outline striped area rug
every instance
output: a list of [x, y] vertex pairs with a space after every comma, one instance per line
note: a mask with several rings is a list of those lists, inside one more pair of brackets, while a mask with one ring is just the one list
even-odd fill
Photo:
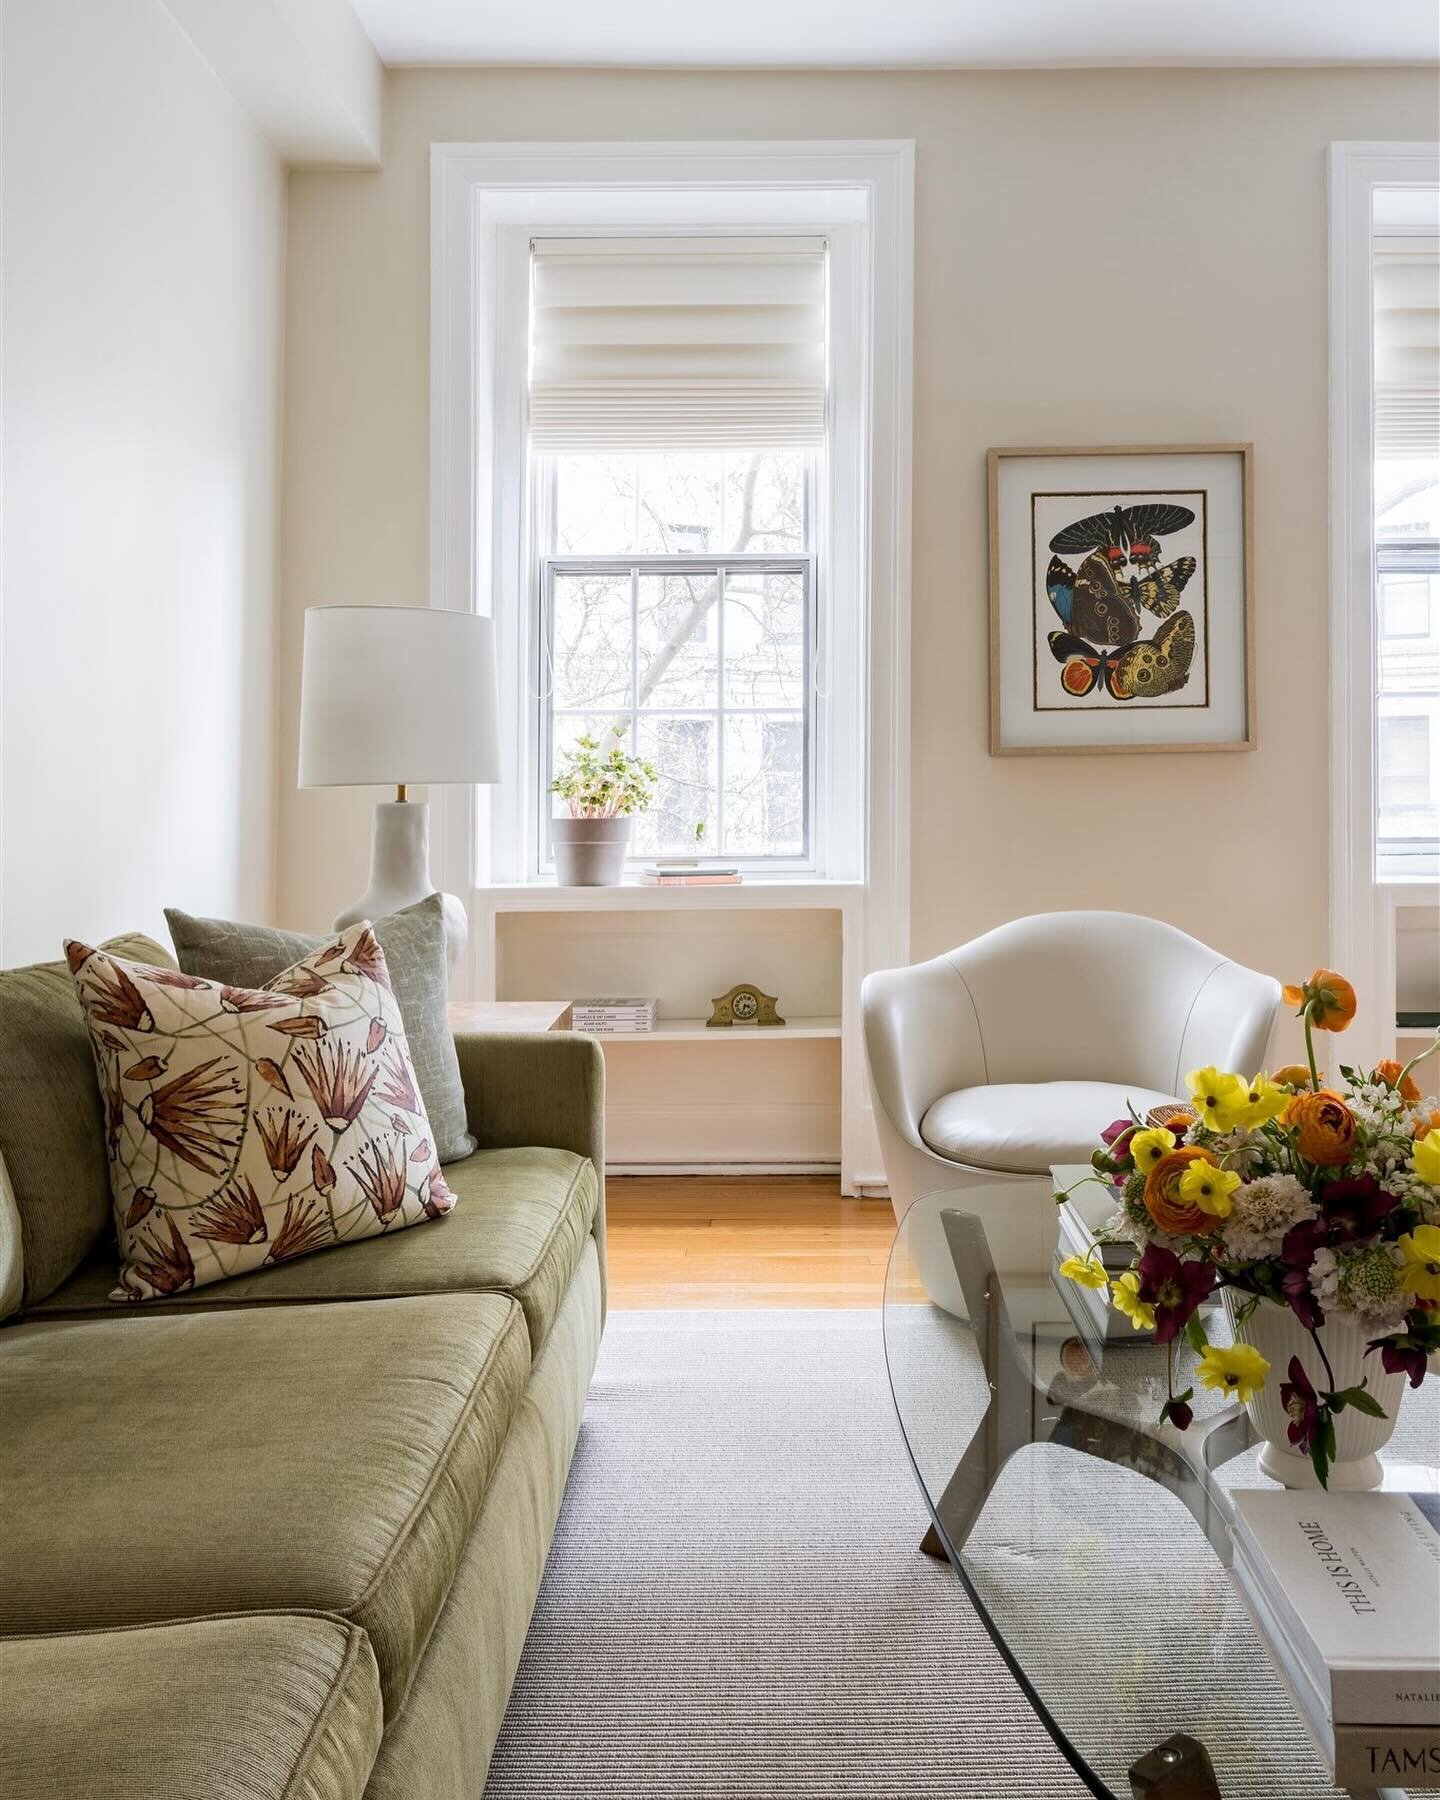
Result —
[[1085, 1792], [1029, 1709], [950, 1570], [917, 1552], [927, 1518], [905, 1456], [886, 1381], [878, 1311], [612, 1312], [543, 1587], [486, 1790], [487, 1800], [568, 1800], [582, 1796], [674, 1800], [1043, 1800]]

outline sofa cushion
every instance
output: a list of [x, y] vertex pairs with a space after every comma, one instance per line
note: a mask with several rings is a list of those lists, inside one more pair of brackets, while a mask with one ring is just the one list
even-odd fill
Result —
[[[0, 971], [0, 1153], [5, 1160], [22, 1228], [25, 1300], [30, 1304], [52, 1293], [87, 1257], [110, 1229], [111, 1205], [105, 1150], [105, 1122], [86, 1029], [67, 963], [59, 961]], [[120, 956], [174, 968], [171, 956], [142, 934], [111, 939], [101, 947]]]
[[[444, 1171], [460, 1202], [439, 1229], [405, 1232], [391, 1239], [362, 1241], [186, 1293], [124, 1315], [151, 1317], [156, 1311], [354, 1299], [441, 1292], [507, 1292], [523, 1306], [533, 1353], [543, 1344], [595, 1221], [600, 1189], [592, 1163], [567, 1151], [537, 1147], [480, 1151]], [[98, 1258], [29, 1315], [38, 1319], [115, 1310], [106, 1299], [114, 1280], [113, 1259]]]
[[365, 1629], [376, 1655], [387, 1716], [400, 1704], [441, 1605], [527, 1380], [531, 1360], [520, 1306], [502, 1294], [381, 1299], [363, 1305], [295, 1306], [12, 1325], [0, 1333], [0, 1482], [5, 1518], [0, 1538], [0, 1632], [27, 1633], [151, 1622], [204, 1613], [299, 1607], [335, 1612]]
[[[447, 1010], [448, 988], [447, 950], [442, 900], [438, 893], [372, 923], [387, 962], [441, 1163], [469, 1156], [476, 1144], [467, 1127], [465, 1099]], [[182, 971], [243, 987], [257, 988], [329, 941], [327, 937], [257, 925], [194, 917], [167, 907], [165, 914]]]
[[962, 1089], [939, 1098], [922, 1117], [919, 1131], [925, 1144], [938, 1155], [967, 1166], [1012, 1173], [1045, 1174], [1054, 1163], [1087, 1163], [1106, 1126], [1134, 1110], [1143, 1115], [1151, 1106], [1172, 1103], [1175, 1097], [1144, 1087], [1082, 1081], [1057, 1081], [1033, 1084], [995, 1085]]
[[339, 1619], [304, 1612], [202, 1618], [155, 1626], [0, 1640], [0, 1792], [30, 1800], [320, 1800], [360, 1800], [383, 1732], [376, 1662], [363, 1630]]

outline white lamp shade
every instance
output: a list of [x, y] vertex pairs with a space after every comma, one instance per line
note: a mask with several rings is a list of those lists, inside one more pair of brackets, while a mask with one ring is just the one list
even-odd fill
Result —
[[486, 616], [422, 607], [337, 606], [307, 609], [305, 617], [298, 781], [303, 787], [496, 782], [500, 773], [493, 624]]

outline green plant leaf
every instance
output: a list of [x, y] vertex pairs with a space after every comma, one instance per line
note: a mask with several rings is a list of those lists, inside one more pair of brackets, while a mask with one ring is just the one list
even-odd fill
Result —
[[1192, 1349], [1199, 1355], [1203, 1355], [1208, 1347], [1208, 1342], [1197, 1312], [1191, 1315], [1185, 1326], [1185, 1335]]
[[1369, 1417], [1383, 1419], [1387, 1417], [1383, 1406], [1366, 1390], [1363, 1383], [1359, 1386], [1343, 1390], [1331, 1396], [1333, 1406], [1337, 1412], [1347, 1405]]

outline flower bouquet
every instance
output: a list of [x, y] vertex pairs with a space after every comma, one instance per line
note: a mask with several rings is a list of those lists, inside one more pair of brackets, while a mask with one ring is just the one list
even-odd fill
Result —
[[[1191, 1101], [1111, 1123], [1092, 1159], [1095, 1176], [1114, 1187], [1119, 1207], [1099, 1241], [1129, 1241], [1136, 1251], [1130, 1269], [1111, 1279], [1096, 1254], [1065, 1259], [1059, 1273], [1090, 1288], [1109, 1288], [1110, 1303], [1166, 1346], [1183, 1333], [1198, 1357], [1198, 1381], [1246, 1402], [1271, 1454], [1261, 1467], [1290, 1485], [1307, 1455], [1320, 1486], [1328, 1486], [1332, 1466], [1369, 1447], [1362, 1433], [1337, 1449], [1337, 1422], [1384, 1421], [1374, 1445], [1386, 1439], [1406, 1378], [1418, 1388], [1430, 1353], [1440, 1350], [1440, 1109], [1422, 1097], [1410, 1071], [1440, 1046], [1440, 1040], [1408, 1065], [1385, 1061], [1368, 1073], [1340, 1065], [1338, 1085], [1327, 1086], [1315, 1063], [1314, 1031], [1341, 1032], [1355, 1015], [1355, 992], [1342, 976], [1320, 969], [1304, 985], [1283, 990], [1303, 1019], [1308, 1063], [1246, 1078], [1211, 1067], [1187, 1076]], [[1218, 1289], [1225, 1292], [1235, 1343], [1210, 1345], [1197, 1309]], [[1193, 1387], [1176, 1393], [1171, 1351], [1169, 1392], [1160, 1417], [1183, 1431], [1192, 1422]], [[1261, 1344], [1282, 1356], [1292, 1335], [1300, 1346], [1283, 1369], [1278, 1410], [1263, 1391], [1272, 1370]], [[1372, 1387], [1395, 1392], [1390, 1415]]]

